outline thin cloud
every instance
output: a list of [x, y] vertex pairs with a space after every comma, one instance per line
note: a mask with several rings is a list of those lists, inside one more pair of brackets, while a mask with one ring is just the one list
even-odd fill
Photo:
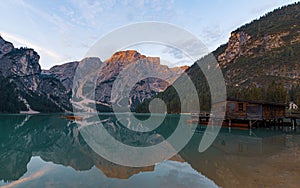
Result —
[[9, 41], [14, 41], [22, 45], [27, 46], [34, 49], [35, 50], [42, 52], [47, 55], [57, 60], [62, 60], [63, 58], [55, 52], [52, 51], [48, 49], [46, 49], [30, 42], [18, 36], [11, 34], [3, 32], [0, 34], [6, 39]]

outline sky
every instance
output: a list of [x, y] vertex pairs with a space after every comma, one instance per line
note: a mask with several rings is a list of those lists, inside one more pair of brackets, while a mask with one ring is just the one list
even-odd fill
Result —
[[[155, 21], [173, 24], [190, 32], [199, 38], [211, 52], [215, 50], [218, 46], [227, 42], [231, 32], [246, 23], [258, 18], [268, 12], [274, 9], [298, 1], [288, 0], [254, 0], [250, 1], [244, 0], [209, 0], [211, 1], [191, 0], [182, 1], [176, 0], [69, 0], [54, 0], [48, 1], [26, 0], [8, 0], [0, 3], [0, 32], [2, 37], [6, 40], [11, 42], [17, 47], [25, 46], [30, 48], [34, 48], [41, 56], [40, 63], [43, 69], [48, 69], [55, 65], [83, 59], [91, 47], [102, 37], [114, 30], [123, 26], [135, 23], [147, 21]], [[131, 47], [148, 56], [159, 56], [168, 60], [166, 64], [170, 66], [177, 66], [176, 62], [182, 62], [182, 57], [163, 46], [155, 46], [147, 44]]]

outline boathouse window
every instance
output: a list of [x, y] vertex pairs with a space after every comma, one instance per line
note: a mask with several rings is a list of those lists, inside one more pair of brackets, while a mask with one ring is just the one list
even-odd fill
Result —
[[243, 112], [244, 111], [243, 104], [244, 103], [238, 103], [238, 110], [239, 112]]
[[229, 102], [227, 105], [228, 110], [230, 113], [234, 113], [236, 110], [236, 104], [232, 102]]

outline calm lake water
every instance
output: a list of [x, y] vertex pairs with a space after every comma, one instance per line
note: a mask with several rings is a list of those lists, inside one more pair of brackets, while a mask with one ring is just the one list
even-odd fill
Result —
[[[41, 114], [37, 115], [0, 115], [0, 187], [103, 187], [112, 188], [117, 187], [144, 187], [186, 187], [190, 188], [197, 187], [300, 187], [300, 135], [298, 130], [282, 129], [260, 129], [246, 130], [222, 128], [212, 146], [202, 154], [197, 151], [206, 126], [198, 127], [189, 143], [176, 155], [170, 159], [147, 167], [127, 167], [115, 164], [103, 158], [93, 151], [82, 137], [77, 124], [64, 118], [62, 114]], [[127, 126], [136, 126], [129, 120], [128, 125], [122, 126], [112, 114], [101, 114], [100, 118], [108, 132], [117, 139], [129, 145], [144, 146], [151, 144], [148, 138], [154, 135], [160, 135], [154, 142], [159, 142], [162, 138], [167, 138], [172, 134], [178, 123], [179, 115], [168, 115], [161, 126], [144, 134], [136, 134], [125, 127]], [[147, 119], [145, 115], [139, 115], [138, 119]], [[124, 113], [123, 118], [129, 118]], [[190, 127], [190, 123], [184, 126]]]

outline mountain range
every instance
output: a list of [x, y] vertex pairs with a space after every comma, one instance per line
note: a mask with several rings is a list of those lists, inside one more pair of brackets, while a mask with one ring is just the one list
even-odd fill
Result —
[[[207, 57], [203, 57], [190, 67], [181, 67], [171, 68], [160, 64], [160, 57], [147, 57], [134, 50], [121, 51], [114, 54], [109, 59], [102, 61], [96, 57], [88, 57], [80, 61], [71, 62], [55, 66], [47, 70], [42, 70], [39, 61], [39, 55], [31, 48], [16, 48], [9, 42], [0, 37], [0, 112], [12, 113], [27, 112], [63, 112], [72, 111], [72, 106], [70, 100], [72, 96], [73, 78], [78, 65], [90, 61], [95, 61], [103, 65], [96, 83], [95, 98], [98, 111], [112, 111], [113, 102], [110, 95], [113, 85], [118, 76], [127, 66], [138, 63], [142, 63], [146, 70], [167, 74], [169, 78], [165, 81], [157, 78], [149, 78], [142, 80], [135, 84], [130, 93], [129, 102], [131, 111], [145, 112], [148, 108], [149, 101], [154, 97], [162, 98], [166, 102], [169, 113], [180, 113], [180, 101], [175, 89], [170, 85], [175, 81], [180, 83], [180, 75], [185, 71], [190, 77], [196, 87], [199, 97], [199, 101], [203, 109], [210, 109], [210, 94], [208, 85], [205, 77], [197, 64]], [[287, 102], [291, 100], [300, 103], [300, 23], [300, 2], [279, 8], [233, 31], [227, 43], [221, 46], [211, 53], [217, 58], [225, 79], [228, 97], [252, 100], [261, 100], [273, 102]], [[193, 104], [193, 101], [188, 101], [188, 95], [182, 103]], [[133, 75], [127, 75], [126, 79]]]
[[[134, 50], [121, 51], [114, 54], [107, 60], [103, 62], [98, 57], [87, 57], [80, 61], [71, 62], [55, 66], [47, 70], [42, 70], [39, 61], [40, 57], [34, 49], [24, 48], [15, 48], [12, 43], [6, 41], [0, 36], [0, 89], [1, 103], [0, 112], [13, 113], [62, 112], [72, 111], [72, 106], [70, 100], [72, 96], [73, 79], [77, 68], [79, 64], [84, 64], [92, 61], [102, 66], [98, 73], [99, 77], [97, 80], [95, 92], [95, 98], [98, 110], [107, 112], [112, 110], [111, 108], [112, 104], [110, 95], [114, 82], [121, 71], [132, 64], [141, 63], [146, 71], [151, 71], [163, 74], [168, 75], [168, 79], [164, 80], [156, 78], [148, 78], [137, 83], [133, 87], [129, 97], [131, 110], [135, 110], [136, 105], [154, 96], [163, 91], [174, 81], [188, 68], [187, 66], [170, 68], [160, 64], [160, 57], [147, 57]], [[125, 76], [124, 80], [129, 80]], [[133, 75], [126, 75], [130, 77]]]

